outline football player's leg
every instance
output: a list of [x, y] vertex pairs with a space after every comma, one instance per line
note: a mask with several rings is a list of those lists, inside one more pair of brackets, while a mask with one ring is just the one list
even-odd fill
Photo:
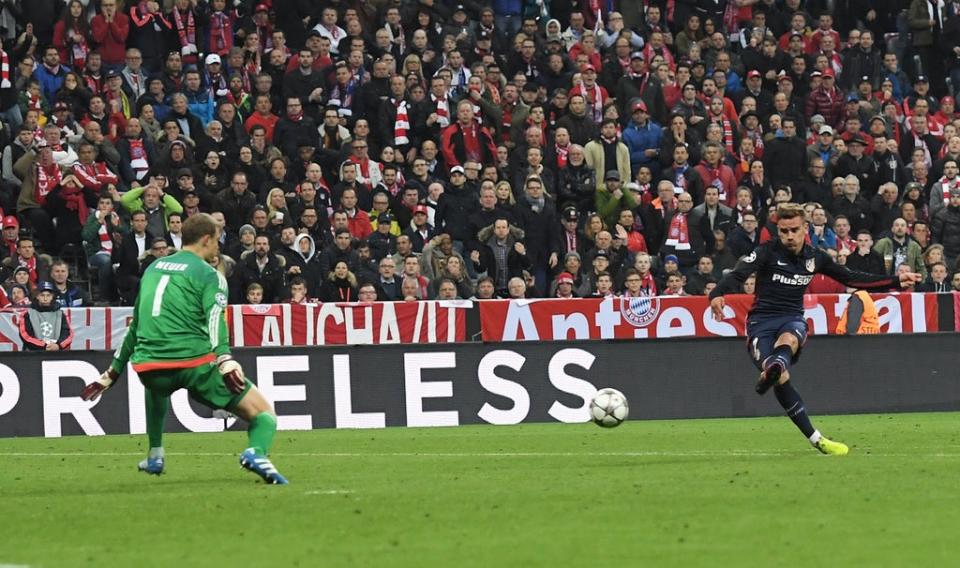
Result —
[[163, 473], [165, 462], [164, 450], [162, 441], [166, 415], [169, 408], [169, 388], [170, 377], [151, 377], [145, 381], [140, 377], [144, 385], [145, 399], [146, 422], [149, 444], [148, 458], [139, 463], [138, 470], [157, 475]]
[[270, 404], [256, 387], [252, 386], [239, 401], [231, 412], [249, 422], [248, 437], [248, 443], [250, 448], [254, 449], [257, 454], [267, 456], [276, 432], [277, 421]]

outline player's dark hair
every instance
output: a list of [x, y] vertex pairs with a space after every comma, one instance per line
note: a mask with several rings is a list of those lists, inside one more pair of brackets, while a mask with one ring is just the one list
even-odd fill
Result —
[[210, 214], [203, 213], [198, 213], [187, 218], [182, 227], [182, 245], [187, 246], [192, 245], [200, 241], [202, 237], [209, 235], [215, 237], [219, 226]]

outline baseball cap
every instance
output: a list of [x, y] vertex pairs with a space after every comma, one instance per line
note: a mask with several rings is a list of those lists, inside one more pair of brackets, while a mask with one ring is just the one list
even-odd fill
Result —
[[677, 256], [672, 254], [670, 255], [666, 255], [664, 258], [664, 263], [671, 262], [675, 263], [679, 265], [679, 260]]
[[2, 228], [4, 229], [12, 227], [19, 228], [19, 223], [17, 218], [13, 215], [9, 215], [4, 217], [2, 223]]
[[219, 55], [215, 53], [211, 53], [206, 56], [204, 61], [205, 65], [220, 64], [222, 63], [221, 59]]
[[450, 174], [457, 173], [465, 174], [465, 171], [463, 167], [458, 165], [451, 168], [450, 170]]
[[477, 37], [476, 41], [478, 41], [491, 40], [492, 38], [491, 33], [485, 30], [481, 30], [477, 35]]
[[568, 284], [573, 285], [575, 281], [572, 275], [568, 272], [561, 272], [557, 277], [556, 281], [558, 285], [561, 284]]
[[177, 170], [177, 178], [186, 177], [192, 177], [192, 171], [188, 168], [181, 168]]
[[258, 4], [255, 9], [254, 12], [260, 12], [264, 11], [269, 12], [269, 7], [265, 4]]
[[823, 74], [818, 70], [815, 70], [809, 74], [811, 78], [818, 77], [822, 77]]
[[865, 75], [860, 78], [860, 83], [865, 83], [863, 82], [872, 83], [872, 81], [869, 76]]
[[825, 133], [833, 135], [835, 133], [834, 132], [833, 128], [829, 125], [823, 125], [820, 129], [818, 133], [819, 134], [825, 134]]
[[563, 210], [563, 221], [579, 221], [579, 213], [575, 207], [569, 206]]
[[37, 288], [38, 292], [48, 292], [55, 293], [56, 289], [55, 285], [51, 282], [47, 281], [42, 281], [38, 284]]
[[862, 137], [858, 135], [854, 135], [854, 136], [850, 138], [851, 139], [847, 141], [847, 145], [859, 144], [860, 145], [866, 146], [866, 143]]
[[394, 220], [392, 215], [388, 211], [380, 214], [377, 218], [378, 223], [384, 223], [389, 224]]
[[918, 76], [914, 82], [917, 83], [928, 83], [928, 77], [925, 75], [918, 75]]
[[846, 102], [850, 103], [851, 102], [859, 102], [859, 98], [854, 94], [852, 94], [847, 97]]
[[747, 78], [758, 78], [762, 77], [761, 73], [757, 70], [750, 70], [747, 74]]
[[459, 4], [455, 6], [454, 13], [458, 12], [462, 12], [466, 13], [466, 10], [463, 4]]
[[825, 78], [835, 78], [835, 74], [833, 70], [831, 68], [827, 68], [820, 74]]
[[62, 101], [58, 101], [54, 106], [53, 110], [54, 112], [65, 111], [69, 111], [70, 109], [69, 105], [66, 102]]
[[778, 82], [788, 82], [793, 83], [793, 78], [789, 75], [785, 73], [781, 73], [778, 77]]
[[120, 73], [115, 69], [108, 69], [104, 74], [104, 79], [118, 78], [120, 77]]
[[603, 258], [609, 261], [610, 255], [608, 251], [601, 249], [597, 251], [596, 252], [594, 258], [594, 259], [599, 258]]
[[604, 179], [607, 180], [611, 180], [611, 179], [619, 181], [621, 177], [618, 170], [608, 170], [605, 175]]
[[634, 51], [636, 52], [631, 53], [630, 59], [632, 60], [636, 59], [645, 60], [644, 54], [643, 53], [639, 51]]
[[632, 112], [642, 111], [644, 112], [648, 112], [648, 108], [644, 101], [638, 100], [632, 104], [631, 108]]
[[588, 63], [583, 65], [580, 69], [581, 73], [583, 73], [587, 71], [592, 71], [596, 72], [595, 68], [592, 64]]
[[427, 215], [428, 213], [428, 209], [426, 205], [420, 204], [416, 206], [415, 205], [414, 210], [413, 209], [414, 214], [422, 214]]
[[955, 187], [950, 189], [950, 197], [960, 197], [960, 188]]

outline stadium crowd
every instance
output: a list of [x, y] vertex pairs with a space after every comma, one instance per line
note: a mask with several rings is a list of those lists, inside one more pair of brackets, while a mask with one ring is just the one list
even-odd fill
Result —
[[[200, 212], [211, 212], [224, 227], [218, 268], [227, 278], [233, 303], [705, 294], [737, 259], [773, 235], [777, 202], [802, 202], [808, 214], [810, 242], [849, 266], [873, 272], [917, 271], [927, 278], [918, 290], [960, 291], [960, 121], [953, 90], [960, 80], [960, 2], [947, 0], [476, 0], [460, 4], [438, 0], [1, 0], [0, 5], [0, 129], [4, 304], [29, 305], [38, 287], [53, 288], [59, 306], [131, 305], [146, 266], [179, 248], [182, 220]], [[839, 283], [817, 276], [809, 292], [843, 292]]]

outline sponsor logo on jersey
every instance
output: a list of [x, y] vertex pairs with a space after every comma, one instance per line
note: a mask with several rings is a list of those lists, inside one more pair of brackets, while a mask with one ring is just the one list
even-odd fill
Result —
[[642, 297], [623, 298], [621, 301], [621, 314], [630, 324], [636, 327], [645, 327], [655, 320], [659, 312], [660, 306], [660, 300], [656, 297], [640, 296]]
[[159, 261], [154, 264], [158, 270], [161, 270], [177, 272], [182, 272], [187, 271], [188, 265], [183, 263], [178, 263], [166, 261]]
[[799, 275], [789, 276], [778, 273], [774, 273], [772, 277], [772, 281], [781, 283], [787, 285], [806, 287], [811, 281], [814, 275]]

